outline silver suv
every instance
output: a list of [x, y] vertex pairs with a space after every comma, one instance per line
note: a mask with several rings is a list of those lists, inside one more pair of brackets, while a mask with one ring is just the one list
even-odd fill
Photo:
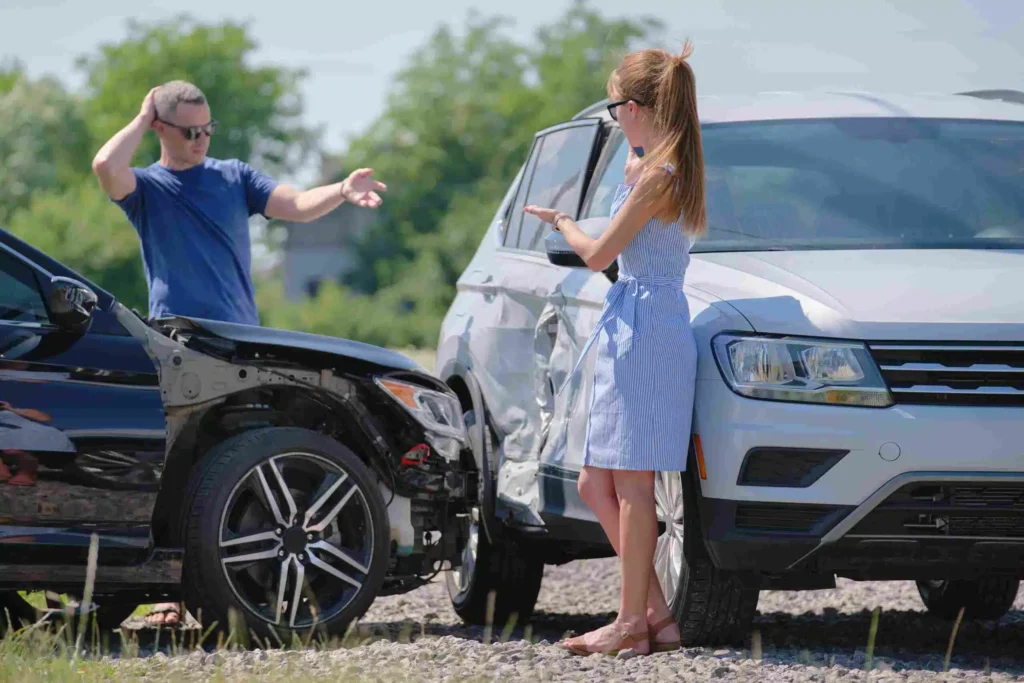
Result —
[[[710, 234], [695, 244], [685, 287], [699, 352], [693, 442], [663, 447], [690, 450], [687, 472], [659, 474], [656, 491], [662, 528], [655, 563], [659, 579], [689, 644], [719, 642], [745, 637], [761, 588], [831, 588], [836, 578], [915, 580], [927, 609], [940, 616], [998, 617], [1011, 607], [1024, 569], [1024, 364], [1024, 106], [972, 96], [890, 97], [862, 94], [773, 94], [701, 100]], [[540, 132], [464, 274], [440, 333], [437, 372], [459, 394], [470, 429], [480, 484], [470, 539], [461, 568], [448, 574], [451, 600], [464, 620], [482, 621], [491, 589], [496, 592], [496, 618], [529, 617], [545, 564], [613, 554], [604, 534], [577, 491], [594, 359], [559, 393], [598, 317], [615, 272], [591, 273], [549, 226], [522, 211], [525, 204], [554, 207], [576, 216], [593, 237], [603, 230], [629, 147], [600, 102], [567, 122]]]

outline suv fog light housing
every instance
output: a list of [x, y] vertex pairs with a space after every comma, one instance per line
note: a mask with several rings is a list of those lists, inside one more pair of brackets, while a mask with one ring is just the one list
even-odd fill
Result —
[[384, 392], [407, 410], [425, 429], [426, 440], [435, 451], [447, 460], [457, 460], [460, 450], [468, 443], [459, 400], [454, 396], [397, 380], [382, 378], [375, 378], [375, 382]]
[[747, 397], [766, 400], [873, 407], [888, 407], [894, 404], [891, 394], [865, 345], [856, 343], [719, 334], [712, 341], [714, 356], [723, 377], [733, 391]]

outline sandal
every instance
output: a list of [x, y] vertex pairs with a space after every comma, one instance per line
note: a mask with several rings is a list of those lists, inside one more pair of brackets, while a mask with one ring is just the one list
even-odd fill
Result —
[[[22, 486], [27, 487], [36, 486], [37, 482], [37, 473], [39, 465], [38, 460], [33, 456], [21, 450], [10, 450], [6, 453], [14, 457], [17, 465], [17, 473], [5, 480], [9, 486]], [[4, 472], [0, 471], [0, 478], [1, 480]], [[5, 467], [8, 475], [11, 471]]]
[[624, 650], [636, 649], [639, 644], [650, 639], [648, 630], [634, 633], [621, 632], [621, 640], [615, 649], [606, 651], [590, 649], [583, 635], [568, 639], [556, 645], [575, 655], [586, 656], [597, 653], [615, 657]]
[[[161, 603], [154, 606], [145, 617], [145, 621], [148, 626], [176, 626], [181, 624], [182, 618], [182, 611], [181, 606], [177, 603]], [[178, 618], [175, 621], [168, 623], [167, 618], [172, 614]]]
[[660, 642], [656, 640], [658, 634], [670, 626], [676, 623], [674, 617], [669, 616], [650, 627], [650, 636], [651, 640], [650, 649], [651, 653], [669, 652], [681, 649], [681, 639], [670, 641]]
[[21, 470], [6, 482], [10, 486], [32, 487], [37, 485], [37, 481], [35, 472]]

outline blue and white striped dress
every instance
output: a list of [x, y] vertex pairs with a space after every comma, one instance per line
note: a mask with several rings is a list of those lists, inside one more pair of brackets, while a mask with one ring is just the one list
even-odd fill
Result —
[[[697, 359], [697, 349], [690, 323], [690, 311], [682, 290], [692, 242], [679, 223], [651, 218], [618, 256], [619, 278], [608, 292], [600, 320], [581, 355], [581, 361], [592, 345], [596, 354], [594, 383], [585, 446], [583, 465], [610, 469], [656, 471], [685, 471], [691, 428]], [[633, 190], [633, 185], [619, 185], [610, 212], [613, 218]]]

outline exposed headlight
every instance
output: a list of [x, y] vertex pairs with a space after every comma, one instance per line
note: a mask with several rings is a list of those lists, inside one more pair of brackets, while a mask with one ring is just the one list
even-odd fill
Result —
[[889, 407], [894, 401], [865, 345], [852, 343], [814, 340], [779, 339], [721, 334], [713, 339], [712, 345], [715, 357], [725, 380], [735, 392], [748, 397], [771, 400], [876, 407]]
[[448, 460], [457, 459], [460, 449], [467, 444], [466, 432], [463, 420], [461, 406], [457, 398], [451, 395], [393, 379], [375, 378], [376, 384], [401, 405], [425, 428], [427, 440], [435, 450]]

